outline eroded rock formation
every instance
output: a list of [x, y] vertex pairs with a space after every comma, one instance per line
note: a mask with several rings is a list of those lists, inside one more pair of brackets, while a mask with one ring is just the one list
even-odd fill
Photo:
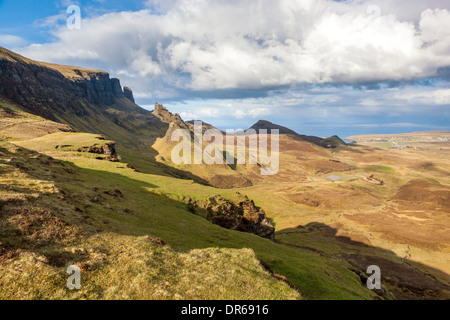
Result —
[[203, 215], [208, 220], [215, 224], [225, 228], [254, 234], [265, 238], [274, 239], [275, 228], [273, 226], [267, 218], [264, 210], [256, 206], [253, 200], [243, 199], [239, 203], [235, 203], [217, 196], [216, 197], [212, 197], [205, 201], [194, 201], [189, 198], [185, 199], [189, 211], [195, 214]]

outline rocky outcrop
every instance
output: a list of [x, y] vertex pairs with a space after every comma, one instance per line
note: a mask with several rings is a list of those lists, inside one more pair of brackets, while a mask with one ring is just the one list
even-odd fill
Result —
[[124, 96], [130, 100], [134, 103], [135, 103], [135, 101], [132, 90], [128, 87], [125, 87], [123, 88], [124, 92]]
[[[112, 159], [117, 159], [116, 143], [112, 142], [108, 142], [103, 145], [95, 145], [87, 147], [80, 148], [79, 147], [78, 152], [85, 152], [109, 156], [105, 159], [111, 160]], [[60, 147], [62, 146], [57, 146]]]
[[182, 128], [186, 128], [188, 129], [189, 127], [181, 118], [179, 114], [173, 114], [166, 108], [162, 105], [156, 102], [155, 105], [154, 111], [151, 113], [163, 122], [169, 124], [173, 123]]
[[87, 116], [86, 104], [90, 103], [101, 106], [108, 106], [114, 104], [116, 98], [133, 98], [129, 91], [125, 94], [118, 79], [111, 79], [107, 72], [35, 62], [0, 47], [0, 95], [18, 104], [31, 113], [52, 120], [56, 120], [59, 114], [73, 114], [79, 116]]
[[120, 83], [120, 80], [116, 78], [112, 78], [110, 79], [111, 85], [112, 93], [115, 97], [120, 98], [125, 97], [125, 96]]
[[237, 204], [217, 196], [204, 201], [194, 201], [190, 198], [186, 199], [188, 209], [191, 213], [202, 215], [208, 220], [215, 224], [225, 228], [254, 234], [269, 239], [274, 239], [275, 228], [273, 226], [267, 218], [264, 210], [256, 206], [253, 200], [244, 199]]

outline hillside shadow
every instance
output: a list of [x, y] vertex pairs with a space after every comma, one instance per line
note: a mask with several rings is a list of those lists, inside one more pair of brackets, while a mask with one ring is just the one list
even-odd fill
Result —
[[[356, 144], [350, 144], [352, 145], [347, 145], [344, 147], [342, 147], [342, 150], [348, 151], [354, 153], [363, 154], [377, 151], [381, 151], [384, 149], [377, 147], [370, 147], [366, 145]], [[362, 150], [356, 149], [358, 148], [364, 149]]]
[[[40, 154], [27, 150], [26, 161], [20, 170], [36, 179], [53, 183], [61, 193], [39, 192], [40, 197], [45, 197], [45, 202], [33, 197], [18, 198], [13, 201], [0, 201], [0, 224], [2, 231], [0, 235], [0, 262], [24, 251], [30, 251], [45, 255], [49, 263], [55, 266], [63, 266], [76, 258], [83, 262], [82, 257], [63, 251], [65, 237], [71, 225], [77, 227], [82, 235], [92, 235], [102, 232], [113, 232], [118, 234], [136, 236], [150, 235], [160, 237], [174, 249], [184, 251], [214, 247], [233, 248], [239, 249], [253, 247], [247, 239], [254, 236], [213, 226], [204, 218], [194, 215], [183, 201], [175, 200], [163, 194], [155, 194], [147, 189], [158, 189], [151, 183], [133, 179], [123, 174], [77, 167], [73, 163], [45, 157], [29, 158]], [[444, 279], [449, 277], [439, 271], [416, 262], [403, 262], [393, 252], [381, 248], [373, 247], [346, 237], [337, 236], [337, 230], [322, 223], [312, 223], [298, 228], [279, 231], [278, 235], [285, 233], [298, 232], [324, 244], [335, 244], [339, 249], [334, 253], [327, 253], [319, 247], [304, 245], [296, 245], [277, 240], [279, 245], [320, 255], [328, 259], [336, 259], [345, 261], [348, 268], [359, 276], [364, 287], [367, 276], [365, 272], [369, 265], [379, 265], [387, 288], [397, 299], [436, 298], [443, 299], [445, 290], [450, 291], [449, 288], [429, 273], [442, 275]], [[81, 202], [78, 194], [70, 194], [68, 185], [73, 185], [86, 191]], [[140, 207], [147, 205], [160, 212], [152, 215], [147, 214], [145, 210], [138, 211]], [[39, 232], [42, 225], [51, 226], [49, 236], [42, 236]], [[138, 201], [133, 207], [119, 209], [118, 202], [132, 203]], [[18, 191], [28, 194], [37, 193], [33, 188], [22, 187]], [[32, 170], [43, 166], [47, 162], [45, 168], [51, 171], [50, 175], [40, 170]], [[258, 257], [266, 255], [260, 248], [253, 248]], [[59, 209], [63, 207], [71, 208], [71, 216]], [[108, 214], [99, 215], [98, 209], [106, 210]], [[277, 264], [277, 261], [269, 261], [267, 265]], [[48, 207], [42, 207], [42, 203], [48, 203]], [[379, 292], [384, 298], [387, 292]], [[164, 217], [171, 213], [170, 220]], [[90, 181], [84, 181], [85, 177], [90, 177]], [[269, 240], [261, 238], [261, 243]], [[0, 184], [0, 192], [4, 186]]]
[[[160, 175], [185, 180], [192, 180], [202, 185], [211, 186], [211, 184], [206, 180], [188, 171], [186, 171], [173, 167], [167, 165], [162, 162], [156, 161], [155, 156], [159, 154], [153, 147], [149, 147], [147, 152], [142, 152], [138, 150], [128, 149], [124, 149], [124, 161], [129, 163], [136, 171], [143, 173], [149, 174]], [[127, 153], [137, 153], [140, 157], [139, 161], [133, 161], [133, 159], [130, 159]], [[120, 148], [118, 152], [120, 155]]]
[[440, 174], [441, 175], [445, 176], [449, 175], [449, 171], [448, 171], [437, 166], [434, 162], [430, 161], [426, 161], [418, 164], [416, 166], [425, 171], [432, 172], [436, 172]]
[[[387, 299], [391, 293], [395, 299], [405, 300], [426, 299], [448, 299], [450, 292], [449, 282], [450, 278], [446, 273], [426, 265], [407, 259], [410, 257], [399, 257], [392, 251], [353, 240], [346, 236], [339, 236], [337, 229], [322, 223], [314, 222], [305, 225], [301, 225], [294, 229], [279, 230], [276, 234], [284, 240], [275, 240], [280, 244], [315, 253], [325, 257], [346, 261], [361, 280], [361, 284], [365, 286], [369, 275], [365, 273], [370, 265], [375, 265], [381, 268], [382, 284], [387, 290], [377, 290], [374, 292]], [[298, 243], [307, 238], [307, 243]], [[446, 279], [444, 284], [441, 279]]]

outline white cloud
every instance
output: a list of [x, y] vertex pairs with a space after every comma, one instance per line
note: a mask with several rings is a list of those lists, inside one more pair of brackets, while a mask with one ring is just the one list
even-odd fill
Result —
[[27, 44], [27, 41], [24, 39], [18, 36], [5, 34], [0, 34], [0, 43], [2, 46], [9, 47], [16, 47], [23, 46]]
[[127, 84], [141, 92], [157, 92], [169, 87], [176, 96], [176, 89], [191, 90], [248, 89], [264, 90], [270, 88], [308, 83], [356, 83], [368, 81], [401, 80], [417, 79], [435, 75], [438, 68], [450, 65], [450, 6], [448, 1], [431, 0], [426, 3], [417, 0], [377, 1], [381, 15], [367, 13], [367, 8], [373, 2], [357, 0], [338, 2], [327, 0], [233, 0], [229, 1], [177, 0], [165, 1], [146, 1], [151, 9], [134, 12], [111, 13], [92, 18], [83, 19], [81, 30], [70, 31], [63, 27], [55, 31], [56, 42], [22, 48], [20, 53], [35, 59], [61, 63], [95, 67], [104, 66], [114, 75], [123, 75]]
[[442, 89], [438, 90], [422, 90], [411, 92], [402, 93], [394, 96], [396, 99], [405, 101], [409, 104], [434, 105], [446, 105], [450, 106], [450, 89]]
[[264, 108], [241, 106], [238, 105], [233, 107], [230, 111], [225, 108], [209, 107], [204, 107], [202, 106], [195, 108], [195, 112], [190, 112], [186, 111], [180, 112], [181, 117], [186, 120], [207, 119], [214, 119], [227, 117], [231, 117], [235, 119], [241, 119], [245, 118], [258, 119], [265, 116], [270, 116], [273, 112], [268, 108]]

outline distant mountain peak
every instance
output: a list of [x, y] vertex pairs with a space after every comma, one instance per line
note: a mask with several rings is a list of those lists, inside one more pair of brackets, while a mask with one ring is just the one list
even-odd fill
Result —
[[290, 129], [273, 123], [269, 121], [265, 120], [260, 120], [249, 129], [253, 129], [258, 132], [262, 129], [271, 130], [278, 129], [280, 134], [284, 134], [293, 135], [298, 137], [304, 140], [326, 148], [335, 148], [342, 145], [347, 145], [344, 141], [336, 135], [329, 138], [322, 138], [314, 136], [301, 135]]
[[258, 122], [253, 125], [250, 129], [253, 129], [259, 132], [259, 130], [273, 130], [278, 129], [280, 134], [284, 134], [299, 135], [294, 131], [292, 130], [282, 126], [278, 125], [266, 120], [259, 120]]

